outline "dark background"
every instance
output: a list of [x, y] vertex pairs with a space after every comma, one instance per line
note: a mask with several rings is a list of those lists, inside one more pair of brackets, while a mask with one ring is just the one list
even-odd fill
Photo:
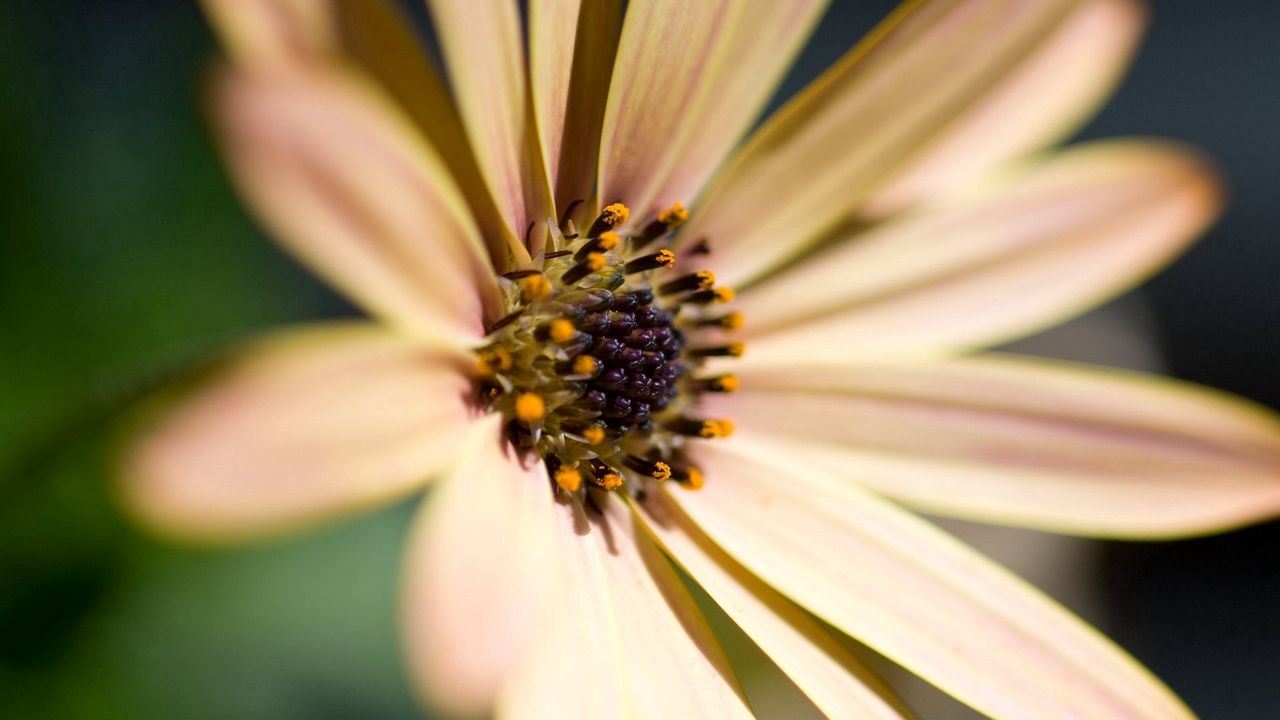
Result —
[[[170, 0], [91, 2], [8, 1], [0, 5], [0, 717], [289, 718], [414, 717], [399, 667], [393, 623], [399, 540], [411, 508], [404, 506], [292, 540], [240, 549], [199, 550], [168, 547], [132, 532], [110, 504], [107, 462], [117, 411], [145, 388], [230, 340], [263, 327], [346, 312], [347, 307], [266, 242], [233, 198], [210, 147], [198, 108], [197, 81], [215, 47], [194, 5]], [[1228, 214], [1201, 245], [1143, 289], [1171, 375], [1226, 389], [1280, 408], [1280, 252], [1274, 236], [1280, 215], [1280, 2], [1167, 0], [1153, 3], [1154, 24], [1130, 77], [1084, 136], [1161, 134], [1202, 146], [1219, 160], [1233, 187]], [[1206, 718], [1280, 718], [1280, 523], [1216, 537], [1175, 543], [1105, 544], [1095, 578], [1107, 603], [1098, 623], [1163, 678]], [[885, 0], [838, 1], [782, 92], [792, 93], [838, 56], [893, 5]]]

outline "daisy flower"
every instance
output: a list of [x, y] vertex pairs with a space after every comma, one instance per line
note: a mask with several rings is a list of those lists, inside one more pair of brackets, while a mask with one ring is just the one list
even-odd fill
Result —
[[425, 702], [454, 713], [531, 717], [729, 717], [751, 712], [721, 650], [675, 569], [681, 567], [826, 715], [898, 718], [909, 711], [851, 652], [846, 634], [984, 714], [998, 718], [1174, 718], [1191, 713], [1128, 655], [1050, 600], [908, 510], [1116, 539], [1219, 531], [1272, 515], [1280, 506], [1280, 423], [1244, 401], [1167, 380], [980, 351], [1098, 305], [1168, 262], [1218, 215], [1222, 194], [1212, 172], [1194, 151], [1162, 140], [1126, 139], [1045, 151], [1075, 131], [1116, 82], [1145, 23], [1142, 4], [1125, 0], [941, 0], [907, 3], [835, 65], [747, 136], [826, 5], [820, 0], [784, 2], [556, 0], [470, 0], [427, 2], [447, 74], [442, 77], [390, 0], [205, 0], [229, 56], [210, 80], [211, 109], [230, 172], [245, 200], [285, 247], [374, 318], [282, 330], [243, 346], [156, 414], [124, 456], [126, 503], [147, 524], [181, 538], [234, 540], [291, 529], [392, 501], [431, 486], [405, 552], [403, 619], [407, 665]]

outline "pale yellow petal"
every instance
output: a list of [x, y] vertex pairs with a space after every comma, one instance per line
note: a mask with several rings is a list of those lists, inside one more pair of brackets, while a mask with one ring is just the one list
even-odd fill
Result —
[[576, 201], [588, 199], [593, 193], [603, 115], [622, 19], [621, 0], [531, 0], [529, 4], [529, 46], [531, 83], [540, 136], [556, 207], [564, 209]]
[[554, 606], [549, 602], [562, 564], [554, 547], [554, 524], [564, 521], [555, 503], [545, 467], [540, 461], [528, 462], [514, 456], [502, 433], [502, 417], [494, 415], [475, 423], [458, 451], [462, 458], [429, 496], [411, 535], [405, 558], [402, 618], [408, 660], [414, 684], [431, 706], [459, 715], [480, 715], [492, 709], [502, 683], [518, 662], [537, 625]]
[[471, 385], [463, 372], [465, 361], [455, 352], [425, 347], [370, 324], [337, 323], [281, 332], [251, 343], [211, 370], [195, 385], [146, 415], [136, 437], [124, 451], [120, 468], [124, 503], [144, 523], [166, 534], [195, 540], [230, 539], [282, 531], [382, 504], [420, 487], [453, 459], [453, 446], [472, 416], [465, 403]]
[[654, 200], [695, 124], [688, 119], [698, 117], [731, 46], [735, 26], [747, 3], [715, 0], [692, 3], [681, 0], [634, 0], [628, 4], [604, 118], [599, 174], [601, 203], [622, 202], [631, 207], [634, 218], [645, 222], [655, 214]]
[[829, 0], [795, 0], [788, 2], [752, 3], [739, 17], [733, 28], [724, 60], [718, 64], [718, 75], [708, 79], [708, 98], [701, 104], [699, 115], [692, 115], [689, 108], [674, 108], [691, 127], [659, 193], [656, 205], [665, 208], [676, 202], [693, 205], [709, 179], [757, 120], [829, 4]]
[[645, 527], [670, 555], [829, 718], [904, 718], [911, 714], [889, 688], [812, 618], [716, 547], [671, 501], [665, 493], [651, 493], [639, 513]]
[[908, 3], [840, 62], [767, 122], [730, 164], [691, 219], [683, 237], [710, 241], [713, 268], [728, 284], [743, 285], [848, 223], [866, 222], [868, 212], [897, 207], [923, 194], [945, 189], [987, 167], [1051, 141], [1070, 131], [1113, 83], [1128, 56], [1142, 18], [1129, 0], [941, 0]]
[[855, 358], [884, 358], [985, 346], [1030, 333], [1082, 312], [1141, 281], [1181, 252], [1219, 214], [1223, 199], [1214, 175], [1197, 155], [1169, 143], [1133, 140], [1090, 143], [1006, 176], [963, 197], [855, 235], [742, 293], [736, 306], [748, 318], [749, 362], [761, 364], [792, 361], [843, 362]]
[[693, 601], [665, 557], [635, 523], [630, 511], [622, 499], [601, 496], [601, 514], [565, 502], [553, 525], [564, 570], [557, 606], [544, 613], [544, 634], [503, 694], [499, 716], [512, 718], [584, 718], [719, 718], [750, 717], [721, 649]]
[[1045, 718], [1133, 719], [1190, 717], [1189, 711], [1163, 686], [1125, 653], [1052, 601], [933, 526], [830, 474], [796, 468], [784, 457], [776, 457], [736, 438], [697, 448], [697, 460], [708, 474], [706, 486], [699, 491], [671, 490], [670, 496], [717, 544], [756, 575], [815, 614], [982, 713], [998, 719]]
[[510, 232], [519, 239], [528, 236], [532, 255], [537, 256], [545, 239], [545, 221], [554, 213], [528, 90], [521, 21], [515, 0], [429, 0], [428, 4], [464, 125], [483, 177]]
[[457, 342], [473, 342], [483, 337], [485, 320], [499, 314], [496, 282], [477, 230], [443, 164], [388, 102], [374, 89], [349, 76], [329, 72], [269, 77], [230, 72], [219, 75], [214, 86], [215, 113], [226, 159], [244, 197], [282, 243], [318, 273], [364, 307], [415, 334], [447, 336]]
[[738, 372], [744, 390], [735, 396], [711, 398], [706, 411], [733, 418], [740, 434], [770, 449], [799, 469], [809, 467], [860, 484], [929, 512], [1054, 531], [1113, 537], [1161, 537], [1218, 531], [1280, 514], [1280, 421], [1272, 414], [1224, 394], [1151, 376], [1009, 356], [979, 356], [965, 359], [887, 365], [803, 366]]
[[201, 0], [203, 7], [235, 63], [252, 72], [309, 72], [322, 65], [340, 64], [363, 74], [394, 98], [444, 161], [481, 228], [495, 262], [503, 271], [524, 253], [523, 247], [512, 247], [515, 239], [499, 218], [466, 139], [454, 102], [405, 14], [390, 0]]

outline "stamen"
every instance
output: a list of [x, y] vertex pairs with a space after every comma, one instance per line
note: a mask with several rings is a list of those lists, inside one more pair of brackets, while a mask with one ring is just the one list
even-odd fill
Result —
[[598, 362], [592, 355], [581, 355], [573, 360], [571, 367], [573, 374], [577, 375], [588, 376], [594, 374], [599, 366]]
[[514, 362], [511, 352], [505, 347], [498, 346], [480, 353], [480, 360], [492, 369], [505, 372], [512, 369]]
[[663, 248], [654, 253], [633, 259], [625, 264], [623, 269], [626, 274], [632, 274], [660, 268], [669, 268], [676, 263], [676, 254], [668, 248]]
[[683, 417], [664, 422], [664, 428], [672, 432], [683, 435], [708, 439], [729, 437], [734, 431], [734, 425], [729, 420], [700, 420]]
[[739, 342], [735, 342], [724, 345], [699, 347], [686, 349], [686, 353], [693, 357], [741, 357], [745, 351], [745, 345]]
[[518, 396], [515, 403], [515, 413], [517, 418], [524, 423], [532, 423], [540, 420], [546, 416], [546, 405], [544, 399], [538, 394], [531, 392], [525, 392]]
[[671, 231], [677, 228], [685, 222], [688, 218], [688, 212], [681, 203], [676, 202], [668, 209], [658, 214], [657, 220], [665, 226], [667, 231]]
[[622, 478], [613, 468], [601, 461], [593, 458], [589, 463], [593, 476], [593, 482], [606, 490], [613, 490], [622, 486], [623, 482]]
[[549, 295], [552, 289], [550, 284], [544, 276], [539, 273], [526, 277], [521, 280], [521, 297], [524, 302], [529, 303], [543, 299]]
[[604, 254], [597, 252], [590, 252], [583, 260], [566, 271], [561, 278], [561, 282], [566, 285], [572, 285], [592, 273], [597, 272], [605, 267], [607, 260]]
[[723, 393], [729, 393], [736, 392], [740, 387], [740, 381], [735, 375], [729, 374], [707, 378], [699, 379], [694, 382], [695, 388], [701, 391]]
[[594, 237], [609, 229], [619, 227], [629, 219], [629, 208], [622, 203], [611, 203], [603, 208], [601, 213], [588, 229], [587, 236]]
[[581, 434], [589, 442], [593, 444], [599, 444], [605, 441], [606, 436], [606, 432], [604, 428], [598, 425], [591, 425], [584, 429]]
[[584, 200], [580, 198], [572, 201], [564, 210], [559, 219], [558, 225], [564, 233], [566, 226], [569, 222], [573, 213], [579, 206], [583, 204]]
[[561, 317], [550, 321], [539, 334], [543, 336], [541, 339], [549, 339], [554, 342], [559, 343], [566, 343], [574, 338], [576, 331], [572, 323], [568, 320]]
[[574, 256], [575, 260], [580, 261], [584, 259], [592, 252], [606, 252], [614, 249], [620, 244], [621, 238], [616, 232], [610, 230], [602, 233], [598, 236], [588, 241], [578, 250]]
[[627, 467], [636, 472], [659, 480], [664, 480], [671, 477], [671, 467], [664, 462], [647, 460], [633, 455], [628, 455], [624, 457], [624, 463]]
[[702, 488], [704, 484], [704, 477], [701, 471], [697, 467], [691, 466], [686, 467], [672, 467], [672, 479], [691, 490], [697, 490]]
[[715, 274], [710, 271], [701, 271], [688, 274], [674, 280], [661, 284], [658, 289], [659, 293], [666, 295], [694, 290], [709, 290], [713, 288], [715, 281]]
[[686, 250], [684, 252], [690, 255], [706, 255], [711, 253], [711, 248], [707, 239], [704, 237], [697, 240]]
[[567, 466], [563, 466], [555, 471], [554, 480], [559, 487], [567, 492], [572, 493], [580, 489], [582, 482], [582, 476], [579, 470], [573, 467]]
[[712, 289], [700, 290], [690, 293], [681, 299], [682, 303], [702, 304], [719, 303], [721, 304], [730, 302], [735, 298], [736, 294], [730, 287], [718, 287]]
[[740, 312], [734, 311], [724, 315], [699, 319], [694, 324], [699, 327], [714, 327], [732, 331], [741, 329], [744, 324], [744, 320], [743, 316]]

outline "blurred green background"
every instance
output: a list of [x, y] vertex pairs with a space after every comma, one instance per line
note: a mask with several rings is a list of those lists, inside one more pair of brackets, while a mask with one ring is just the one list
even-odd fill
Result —
[[[286, 322], [350, 313], [350, 309], [269, 244], [244, 214], [223, 177], [201, 119], [196, 86], [215, 46], [194, 4], [169, 0], [122, 0], [109, 3], [8, 0], [0, 6], [0, 718], [415, 718], [400, 668], [394, 632], [395, 580], [408, 505], [286, 541], [233, 550], [168, 547], [135, 532], [112, 506], [107, 460], [117, 413], [133, 398], [237, 337]], [[1280, 405], [1280, 306], [1277, 191], [1280, 187], [1280, 68], [1274, 44], [1280, 9], [1272, 2], [1241, 2], [1228, 9], [1190, 1], [1155, 3], [1155, 26], [1133, 75], [1086, 135], [1165, 133], [1206, 147], [1222, 161], [1234, 184], [1234, 208], [1208, 241], [1144, 291], [1173, 373]], [[1274, 524], [1220, 538], [1139, 546], [1102, 545], [1094, 579], [1106, 603], [1098, 622], [1162, 676], [1206, 717], [1269, 718], [1280, 716], [1274, 681], [1280, 680], [1280, 533]], [[782, 93], [793, 92], [870, 27], [892, 2], [838, 2]]]

